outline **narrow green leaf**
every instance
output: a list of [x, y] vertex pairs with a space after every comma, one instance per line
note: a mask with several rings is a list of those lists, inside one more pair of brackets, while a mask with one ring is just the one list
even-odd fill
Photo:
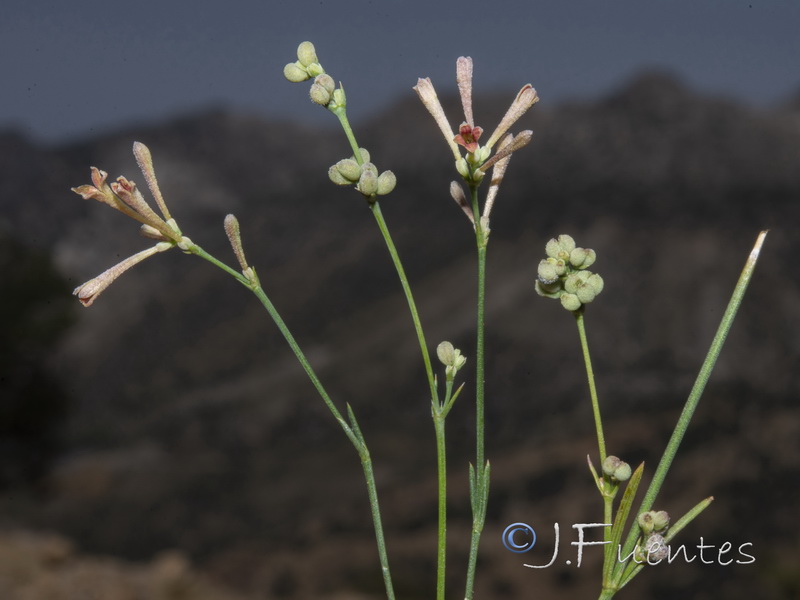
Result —
[[[611, 531], [610, 538], [611, 543], [607, 545], [605, 557], [604, 558], [603, 581], [607, 583], [614, 579], [613, 575], [621, 571], [623, 567], [618, 559], [619, 546], [623, 530], [627, 521], [643, 474], [644, 462], [642, 462], [634, 472], [628, 482], [617, 510]], [[638, 527], [635, 521], [631, 527]]]

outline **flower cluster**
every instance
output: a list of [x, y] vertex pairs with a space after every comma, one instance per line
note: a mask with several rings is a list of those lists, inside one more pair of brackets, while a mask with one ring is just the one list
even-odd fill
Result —
[[439, 359], [446, 367], [446, 377], [448, 381], [452, 381], [456, 373], [463, 367], [466, 362], [466, 357], [462, 355], [460, 350], [455, 348], [450, 341], [443, 341], [437, 347], [437, 355]]
[[637, 546], [635, 558], [639, 562], [646, 562], [649, 564], [654, 564], [668, 557], [669, 552], [669, 548], [664, 537], [670, 521], [669, 514], [665, 511], [648, 511], [639, 515], [637, 521], [645, 541], [642, 546]]
[[[480, 142], [484, 129], [475, 125], [472, 104], [472, 85], [473, 63], [471, 57], [459, 57], [456, 67], [456, 78], [464, 113], [464, 120], [455, 135], [446, 116], [430, 78], [418, 79], [417, 85], [413, 88], [437, 124], [454, 156], [456, 169], [471, 190], [482, 181], [488, 168], [494, 167], [491, 185], [486, 198], [482, 215], [488, 224], [488, 218], [511, 155], [515, 151], [527, 145], [532, 140], [532, 132], [528, 129], [515, 136], [506, 133], [522, 115], [538, 101], [536, 90], [529, 84], [523, 86], [499, 124], [482, 146]], [[462, 208], [475, 225], [475, 209], [466, 201], [466, 197], [458, 182], [451, 183], [451, 195]], [[467, 153], [462, 157], [461, 148]]]
[[333, 183], [344, 186], [355, 184], [357, 190], [370, 202], [374, 202], [377, 196], [389, 194], [396, 187], [396, 177], [392, 171], [388, 170], [378, 174], [378, 169], [370, 160], [370, 156], [367, 150], [359, 147], [359, 153], [362, 161], [361, 165], [354, 156], [339, 161], [329, 168], [328, 175]]
[[299, 44], [297, 52], [298, 60], [293, 63], [288, 63], [284, 68], [284, 77], [292, 83], [300, 83], [312, 78], [314, 79], [309, 92], [310, 97], [313, 102], [325, 107], [334, 112], [339, 109], [343, 109], [346, 105], [346, 99], [344, 91], [340, 86], [337, 90], [335, 80], [326, 72], [319, 62], [313, 43], [306, 41]]
[[595, 250], [578, 247], [571, 236], [562, 234], [548, 242], [546, 246], [547, 258], [540, 261], [537, 271], [536, 292], [542, 296], [560, 299], [563, 307], [572, 312], [580, 310], [582, 306], [591, 302], [602, 292], [604, 282], [600, 275], [587, 270], [596, 260]]
[[158, 215], [148, 204], [134, 182], [122, 177], [109, 185], [107, 181], [108, 173], [91, 166], [92, 184], [82, 185], [71, 190], [86, 199], [94, 199], [110, 206], [141, 223], [140, 234], [158, 241], [155, 245], [131, 256], [89, 281], [76, 288], [73, 293], [87, 308], [115, 280], [128, 269], [154, 254], [168, 250], [176, 246], [187, 252], [193, 245], [192, 241], [182, 234], [175, 221], [171, 216], [160, 191], [153, 167], [152, 158], [149, 150], [143, 143], [133, 142], [133, 153], [163, 217]]
[[612, 455], [607, 456], [602, 465], [602, 470], [605, 476], [614, 484], [626, 481], [631, 477], [632, 471], [630, 465], [617, 457]]

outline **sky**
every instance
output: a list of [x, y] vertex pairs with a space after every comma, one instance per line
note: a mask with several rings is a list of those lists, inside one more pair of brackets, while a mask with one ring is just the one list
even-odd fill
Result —
[[321, 120], [326, 116], [306, 105], [307, 86], [290, 85], [282, 76], [283, 65], [296, 59], [295, 50], [300, 41], [313, 40], [323, 67], [346, 87], [350, 116], [374, 114], [402, 95], [410, 95], [418, 77], [430, 76], [438, 89], [455, 91], [455, 59], [462, 54], [474, 57], [476, 92], [534, 84], [543, 104], [596, 97], [609, 93], [642, 70], [655, 67], [673, 72], [695, 89], [766, 107], [784, 102], [800, 92], [800, 7], [798, 0], [508, 0], [315, 0], [215, 1], [3, 0], [0, 12], [0, 130], [12, 128], [37, 141], [61, 143], [135, 124], [155, 123], [176, 115], [220, 106], [278, 118]]

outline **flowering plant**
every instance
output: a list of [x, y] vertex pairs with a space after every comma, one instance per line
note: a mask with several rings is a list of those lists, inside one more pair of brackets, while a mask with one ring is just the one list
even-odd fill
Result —
[[[447, 469], [446, 420], [466, 384], [455, 382], [467, 364], [475, 364], [475, 462], [468, 467], [472, 524], [463, 597], [474, 597], [478, 550], [490, 499], [490, 464], [485, 455], [485, 329], [486, 259], [491, 230], [490, 217], [512, 155], [533, 141], [532, 131], [508, 132], [539, 99], [531, 84], [524, 85], [491, 135], [482, 143], [484, 129], [475, 123], [472, 104], [473, 59], [461, 56], [456, 62], [456, 79], [465, 118], [454, 132], [429, 78], [419, 79], [414, 89], [435, 122], [453, 156], [456, 179], [450, 183], [449, 193], [466, 215], [475, 235], [477, 258], [477, 298], [474, 358], [470, 360], [448, 340], [437, 344], [436, 354], [443, 367], [442, 378], [436, 374], [410, 283], [380, 207], [380, 199], [395, 190], [397, 179], [391, 170], [379, 171], [369, 152], [358, 144], [347, 116], [347, 100], [343, 87], [322, 67], [313, 44], [304, 41], [297, 50], [297, 61], [285, 65], [284, 76], [293, 83], [311, 81], [309, 97], [337, 117], [353, 152], [328, 168], [328, 176], [335, 185], [355, 187], [374, 216], [405, 294], [427, 379], [437, 454], [438, 503], [437, 579], [436, 598], [444, 600], [447, 557]], [[751, 276], [766, 233], [762, 232], [745, 266], [698, 377], [651, 482], [625, 535], [644, 465], [634, 468], [607, 450], [585, 327], [586, 307], [598, 298], [605, 286], [602, 276], [589, 270], [598, 258], [594, 250], [578, 246], [572, 237], [563, 233], [546, 243], [545, 256], [531, 276], [531, 288], [541, 296], [556, 299], [575, 317], [582, 347], [598, 443], [597, 467], [591, 457], [587, 457], [591, 475], [602, 499], [605, 549], [600, 599], [611, 598], [648, 564], [663, 558], [665, 545], [713, 500], [707, 497], [674, 523], [666, 512], [652, 508], [732, 323]], [[156, 241], [153, 246], [137, 253], [74, 290], [82, 304], [89, 307], [116, 278], [146, 258], [175, 247], [213, 263], [253, 292], [268, 312], [330, 412], [359, 455], [364, 474], [386, 594], [390, 600], [395, 596], [372, 461], [366, 438], [349, 403], [343, 411], [333, 401], [265, 291], [254, 268], [246, 260], [239, 222], [230, 214], [224, 218], [224, 228], [240, 270], [236, 270], [211, 255], [183, 234], [169, 211], [158, 186], [150, 150], [137, 141], [132, 149], [161, 216], [150, 207], [134, 182], [122, 177], [108, 185], [106, 172], [91, 167], [92, 184], [72, 188], [80, 196], [105, 203], [138, 222], [142, 235]], [[482, 202], [478, 193], [490, 169], [488, 188]], [[624, 484], [623, 494], [615, 509], [615, 498]]]

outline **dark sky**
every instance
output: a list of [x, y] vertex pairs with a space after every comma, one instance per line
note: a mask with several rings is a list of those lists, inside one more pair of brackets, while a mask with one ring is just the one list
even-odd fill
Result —
[[679, 73], [692, 87], [765, 106], [786, 100], [800, 88], [800, 2], [753, 0], [523, 0], [383, 0], [193, 1], [3, 0], [0, 7], [0, 128], [12, 126], [37, 139], [59, 141], [75, 136], [83, 137], [131, 122], [154, 121], [183, 111], [216, 106], [236, 107], [261, 114], [317, 119], [328, 116], [305, 106], [305, 87], [291, 85], [281, 77], [284, 63], [294, 60], [296, 44], [306, 39], [314, 41], [325, 69], [345, 84], [352, 113], [370, 114], [399, 94], [410, 94], [418, 76], [431, 76], [437, 87], [454, 89], [454, 61], [460, 54], [473, 56], [477, 90], [499, 85], [516, 88], [529, 81], [537, 88], [543, 103], [605, 93], [642, 68], [657, 66]]

